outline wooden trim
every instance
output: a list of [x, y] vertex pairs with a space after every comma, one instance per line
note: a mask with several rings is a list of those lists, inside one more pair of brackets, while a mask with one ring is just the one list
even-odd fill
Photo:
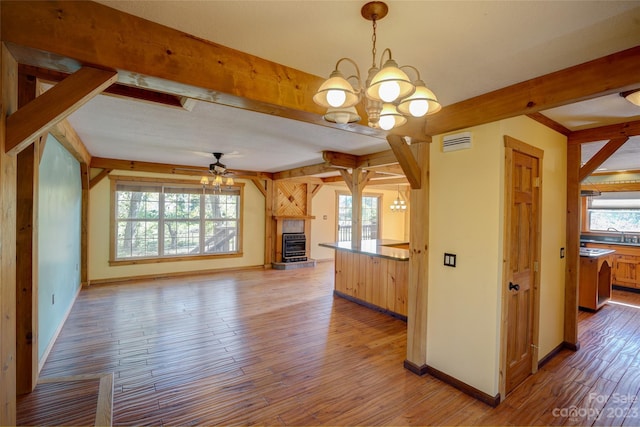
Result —
[[267, 192], [260, 179], [256, 177], [252, 177], [251, 180], [257, 189], [262, 193], [263, 197], [266, 197], [267, 193]]
[[158, 280], [176, 278], [188, 276], [194, 276], [207, 275], [219, 273], [239, 272], [244, 271], [263, 269], [266, 267], [262, 265], [258, 265], [254, 266], [235, 267], [201, 270], [191, 270], [183, 272], [173, 272], [167, 273], [142, 275], [96, 279], [91, 280], [88, 286], [106, 285], [120, 283], [128, 283], [146, 280]]
[[539, 112], [534, 113], [525, 114], [526, 116], [534, 120], [563, 135], [568, 136], [573, 132], [561, 124], [551, 119], [543, 114]]
[[26, 105], [7, 118], [5, 152], [18, 152], [23, 149], [42, 133], [47, 131], [53, 126], [74, 112], [117, 80], [117, 73], [113, 71], [107, 71], [88, 67], [84, 67], [79, 70]]
[[597, 183], [583, 184], [579, 187], [582, 189], [589, 190], [596, 190], [604, 192], [610, 192], [633, 191], [640, 191], [640, 182], [635, 182], [631, 183], [625, 182], [621, 182], [619, 183]]
[[91, 156], [83, 142], [74, 129], [66, 119], [65, 119], [55, 124], [55, 126], [51, 127], [50, 132], [57, 141], [79, 162], [89, 165], [91, 162]]
[[500, 404], [501, 398], [501, 394], [499, 393], [494, 396], [492, 396], [441, 371], [428, 365], [427, 364], [426, 369], [428, 374], [459, 390], [468, 395], [494, 408]]
[[344, 169], [340, 169], [340, 174], [344, 183], [345, 183], [349, 190], [349, 192], [353, 193], [353, 180], [352, 173]]
[[634, 121], [581, 130], [572, 132], [569, 136], [568, 141], [568, 145], [587, 143], [592, 142], [619, 138], [624, 137], [630, 137], [640, 135], [640, 120]]
[[404, 368], [415, 374], [419, 376], [423, 376], [427, 374], [428, 373], [427, 366], [426, 364], [421, 365], [419, 366], [408, 360], [404, 360], [403, 364]]
[[88, 282], [89, 272], [89, 252], [90, 222], [90, 181], [89, 183], [90, 169], [88, 163], [80, 163], [80, 175], [82, 192], [81, 207], [81, 251], [80, 270], [81, 284], [85, 284]]
[[580, 168], [578, 180], [581, 182], [593, 172], [612, 155], [623, 145], [628, 141], [628, 137], [621, 137], [612, 139], [605, 145], [584, 165]]
[[113, 417], [113, 405], [114, 383], [114, 377], [113, 372], [102, 376], [100, 379], [97, 405], [94, 426], [111, 426]]
[[395, 135], [388, 135], [387, 140], [405, 175], [412, 189], [421, 189], [421, 167], [416, 160], [409, 146], [403, 137]]

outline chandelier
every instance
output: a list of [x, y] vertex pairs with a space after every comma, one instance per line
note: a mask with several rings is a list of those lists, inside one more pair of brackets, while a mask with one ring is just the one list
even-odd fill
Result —
[[[223, 183], [228, 186], [234, 185], [234, 179], [230, 176], [226, 176], [229, 172], [226, 168], [226, 166], [220, 162], [220, 158], [222, 157], [223, 153], [213, 153], [213, 156], [216, 158], [216, 162], [209, 165], [209, 173], [214, 176], [211, 179], [211, 184], [214, 190], [219, 192]], [[207, 176], [203, 176], [200, 182], [204, 187], [209, 184], [209, 179]]]
[[393, 212], [397, 212], [406, 211], [407, 207], [405, 201], [401, 199], [399, 190], [399, 186], [398, 185], [397, 197], [390, 206], [391, 211]]
[[[316, 104], [328, 109], [323, 117], [326, 121], [342, 124], [357, 122], [360, 118], [355, 106], [364, 99], [364, 106], [370, 127], [388, 130], [406, 124], [408, 116], [421, 117], [438, 112], [442, 108], [433, 92], [427, 88], [416, 68], [409, 65], [399, 67], [392, 57], [391, 49], [385, 49], [380, 58], [380, 67], [376, 66], [376, 36], [377, 22], [388, 14], [388, 7], [384, 2], [374, 1], [365, 4], [361, 9], [361, 15], [366, 19], [372, 21], [373, 30], [372, 41], [372, 65], [368, 72], [367, 80], [363, 86], [359, 67], [351, 58], [345, 57], [338, 60], [334, 70], [312, 98]], [[355, 66], [356, 74], [345, 78], [339, 67], [344, 60]], [[416, 79], [412, 81], [403, 69], [409, 70], [416, 75]], [[351, 84], [348, 80], [355, 80], [355, 87]], [[389, 57], [383, 64], [385, 56]]]

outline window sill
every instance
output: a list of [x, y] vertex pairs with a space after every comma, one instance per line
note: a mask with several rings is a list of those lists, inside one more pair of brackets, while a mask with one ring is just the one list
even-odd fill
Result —
[[238, 258], [243, 256], [243, 252], [238, 252], [236, 253], [212, 254], [205, 255], [189, 256], [156, 257], [152, 258], [137, 258], [118, 260], [109, 260], [109, 266], [137, 265], [138, 264], [149, 264], [171, 262], [198, 261], [216, 259]]

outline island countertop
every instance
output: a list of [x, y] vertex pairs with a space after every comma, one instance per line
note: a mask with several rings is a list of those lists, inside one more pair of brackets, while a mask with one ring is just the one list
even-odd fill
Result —
[[404, 248], [408, 245], [408, 242], [399, 241], [390, 239], [373, 239], [371, 240], [362, 240], [360, 247], [354, 247], [351, 241], [323, 243], [319, 243], [319, 246], [356, 253], [391, 259], [399, 261], [409, 261], [409, 250]]

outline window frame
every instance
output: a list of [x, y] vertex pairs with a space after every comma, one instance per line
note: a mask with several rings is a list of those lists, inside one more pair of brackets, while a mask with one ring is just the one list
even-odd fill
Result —
[[[162, 187], [172, 187], [181, 186], [194, 189], [203, 187], [199, 181], [187, 179], [176, 179], [154, 178], [124, 175], [109, 175], [110, 183], [110, 199], [109, 266], [156, 263], [187, 261], [194, 261], [212, 259], [237, 258], [243, 256], [244, 197], [244, 182], [235, 182], [232, 186], [238, 193], [238, 207], [236, 220], [237, 224], [237, 249], [233, 252], [211, 254], [177, 255], [160, 255], [164, 242], [164, 237], [160, 234], [158, 238], [158, 256], [117, 258], [117, 240], [118, 234], [117, 201], [116, 197], [118, 182], [149, 184]], [[165, 215], [159, 213], [158, 224], [158, 230], [165, 225]], [[200, 222], [208, 221], [203, 215], [202, 207], [204, 198], [200, 198]], [[165, 192], [161, 191], [159, 195], [159, 204], [163, 204]]]
[[[377, 222], [376, 233], [378, 239], [381, 234], [382, 214], [382, 207], [383, 193], [372, 193], [368, 192], [361, 195], [362, 198], [366, 197], [373, 198], [377, 200]], [[339, 232], [340, 210], [340, 196], [347, 196], [352, 197], [351, 192], [338, 190], [336, 192], [335, 213], [336, 211], [334, 229], [335, 227], [335, 240], [339, 242]], [[360, 213], [364, 213], [363, 209]], [[362, 223], [361, 227], [365, 225]]]

